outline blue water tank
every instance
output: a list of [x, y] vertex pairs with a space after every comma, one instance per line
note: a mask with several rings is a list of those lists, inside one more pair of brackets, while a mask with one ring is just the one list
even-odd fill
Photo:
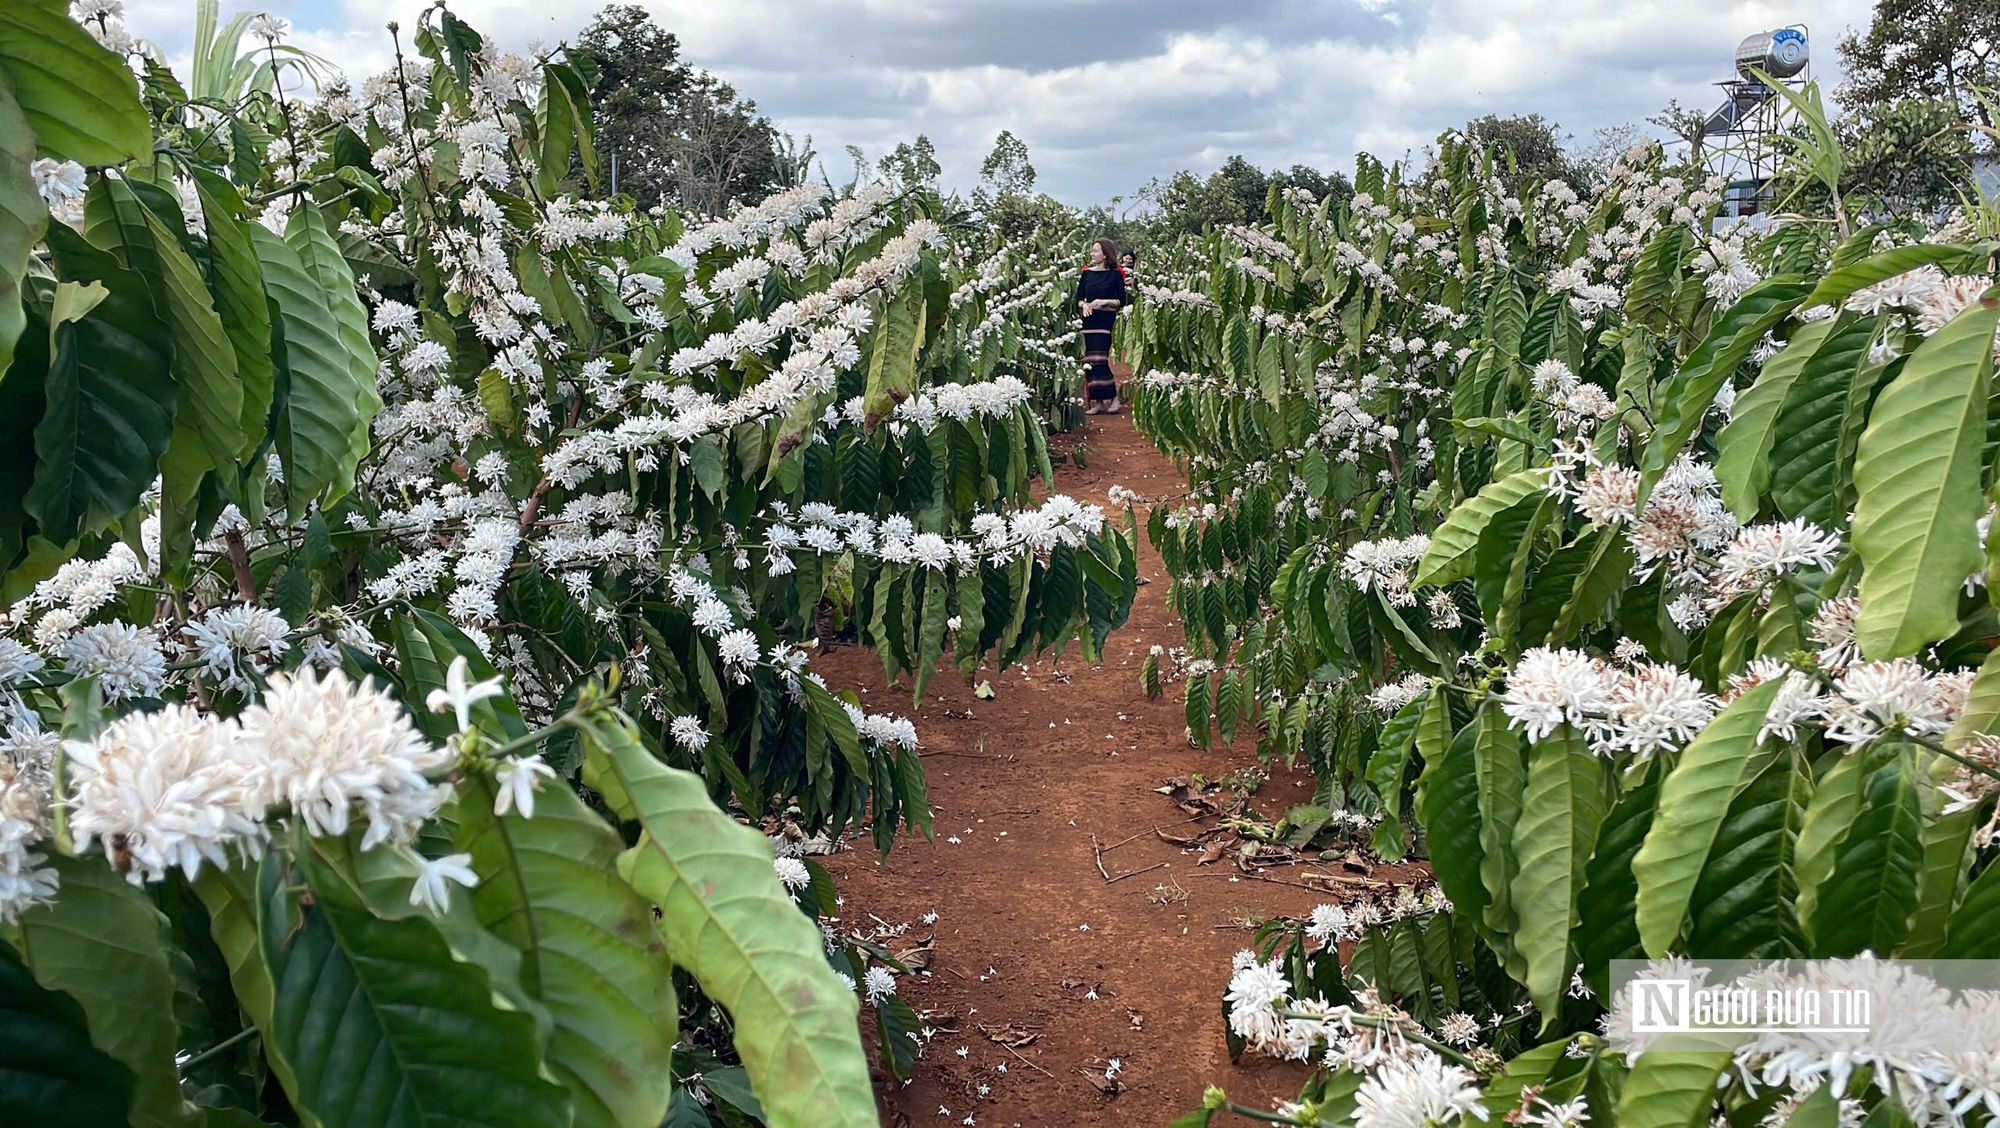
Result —
[[1740, 43], [1736, 52], [1736, 69], [1744, 78], [1751, 78], [1751, 69], [1756, 68], [1777, 79], [1791, 78], [1804, 70], [1809, 60], [1808, 42], [1804, 30], [1788, 27], [1749, 36]]

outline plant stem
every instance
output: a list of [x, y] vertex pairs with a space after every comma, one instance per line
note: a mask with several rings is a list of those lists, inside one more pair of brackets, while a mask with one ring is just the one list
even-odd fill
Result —
[[256, 1026], [252, 1025], [179, 1064], [178, 1068], [183, 1076], [188, 1072], [227, 1050], [261, 1033]]
[[2000, 770], [1981, 764], [1945, 747], [1930, 739], [1912, 734], [1905, 734], [1909, 740], [1959, 763], [1964, 766], [1996, 780], [2000, 780]]
[[1227, 1103], [1227, 1110], [1240, 1116], [1267, 1123], [1297, 1125], [1301, 1123], [1296, 1118], [1243, 1106], [1232, 1100]]
[[227, 556], [240, 597], [253, 608], [258, 606], [258, 590], [250, 564], [247, 548], [239, 530], [231, 529], [224, 536]]
[[523, 736], [486, 750], [485, 754], [492, 757], [508, 755], [537, 745], [551, 738], [564, 729], [578, 726], [580, 718], [577, 713], [567, 713], [550, 723]]

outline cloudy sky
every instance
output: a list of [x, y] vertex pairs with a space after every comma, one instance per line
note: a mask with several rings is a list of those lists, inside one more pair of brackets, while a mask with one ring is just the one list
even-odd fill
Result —
[[[1027, 142], [1040, 187], [1073, 204], [1102, 201], [1180, 168], [1209, 172], [1234, 152], [1267, 167], [1302, 163], [1349, 171], [1358, 149], [1392, 159], [1425, 144], [1442, 129], [1484, 113], [1543, 113], [1584, 143], [1601, 127], [1640, 122], [1672, 97], [1708, 107], [1743, 35], [1794, 22], [1809, 24], [1819, 78], [1837, 83], [1833, 43], [1844, 28], [1866, 24], [1873, 0], [660, 0], [641, 0], [683, 44], [683, 58], [729, 79], [787, 131], [811, 137], [837, 182], [848, 170], [841, 146], [860, 145], [872, 159], [922, 131], [938, 146], [946, 185], [969, 189], [996, 132], [1008, 128]], [[412, 20], [422, 0], [263, 0], [260, 7], [293, 21], [296, 41], [361, 78], [387, 65], [389, 19]], [[566, 0], [454, 0], [453, 11], [509, 49], [555, 44], [579, 31], [597, 5]], [[183, 59], [191, 33], [193, 0], [127, 0], [130, 30]]]

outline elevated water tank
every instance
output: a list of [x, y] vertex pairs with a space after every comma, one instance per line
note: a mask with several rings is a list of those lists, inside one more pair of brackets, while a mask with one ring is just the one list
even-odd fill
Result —
[[1750, 69], [1756, 68], [1777, 79], [1791, 78], [1805, 69], [1809, 59], [1808, 43], [1804, 31], [1797, 28], [1782, 28], [1745, 37], [1736, 50], [1736, 71], [1746, 79], [1751, 78]]

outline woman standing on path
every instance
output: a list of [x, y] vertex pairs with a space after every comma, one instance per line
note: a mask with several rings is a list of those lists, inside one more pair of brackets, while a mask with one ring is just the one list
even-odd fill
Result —
[[1109, 238], [1098, 238], [1091, 243], [1089, 263], [1080, 276], [1076, 296], [1082, 322], [1086, 391], [1088, 401], [1087, 414], [1118, 413], [1116, 379], [1109, 366], [1113, 324], [1127, 297], [1124, 271], [1116, 265], [1115, 248]]

